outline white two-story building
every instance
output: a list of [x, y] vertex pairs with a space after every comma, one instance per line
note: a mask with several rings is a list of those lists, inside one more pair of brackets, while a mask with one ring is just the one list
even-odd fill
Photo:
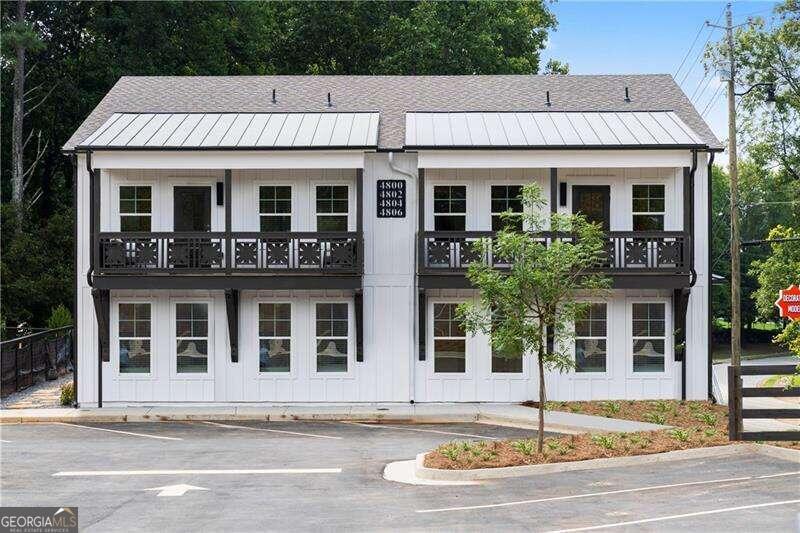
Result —
[[587, 317], [575, 326], [575, 371], [545, 375], [551, 399], [674, 398], [705, 399], [709, 393], [709, 168], [721, 145], [669, 75], [623, 76], [403, 76], [122, 77], [63, 148], [75, 161], [77, 206], [76, 288], [79, 403], [83, 406], [185, 402], [509, 402], [535, 398], [539, 376], [531, 358], [508, 359], [494, 355], [487, 337], [466, 335], [453, 318], [456, 304], [477, 297], [464, 272], [474, 257], [469, 242], [498, 230], [500, 212], [520, 209], [519, 192], [524, 183], [538, 182], [552, 212], [581, 212], [607, 230], [608, 261], [604, 268], [614, 283], [608, 295], [576, 294], [593, 303]]

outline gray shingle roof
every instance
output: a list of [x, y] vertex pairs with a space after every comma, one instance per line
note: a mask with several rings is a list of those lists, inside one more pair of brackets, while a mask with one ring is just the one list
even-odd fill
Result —
[[[723, 147], [669, 74], [651, 75], [582, 75], [414, 76], [242, 76], [208, 77], [122, 77], [64, 145], [64, 150], [71, 150], [84, 141], [115, 112], [159, 113], [210, 112], [267, 113], [274, 112], [380, 112], [379, 148], [403, 148], [405, 140], [405, 112], [421, 111], [673, 111], [711, 148]], [[624, 100], [625, 87], [629, 87], [630, 103]], [[333, 108], [327, 107], [327, 92], [331, 94]], [[550, 92], [551, 107], [546, 106], [546, 91]], [[276, 90], [277, 103], [272, 103], [272, 89]]]

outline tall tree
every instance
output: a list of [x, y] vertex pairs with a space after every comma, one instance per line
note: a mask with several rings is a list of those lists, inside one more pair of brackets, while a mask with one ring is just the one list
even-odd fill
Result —
[[[605, 256], [603, 231], [599, 225], [588, 223], [583, 215], [541, 214], [547, 208], [537, 184], [529, 184], [522, 189], [523, 215], [509, 211], [501, 216], [510, 223], [493, 238], [480, 240], [475, 246], [481, 260], [470, 264], [466, 275], [479, 292], [479, 303], [468, 302], [459, 306], [458, 315], [465, 330], [473, 334], [480, 333], [490, 337], [493, 349], [510, 357], [523, 357], [526, 353], [536, 358], [539, 380], [538, 452], [542, 453], [544, 434], [544, 414], [546, 403], [545, 371], [563, 371], [574, 367], [572, 343], [576, 321], [585, 314], [590, 304], [576, 300], [578, 293], [585, 292], [596, 296], [610, 286], [610, 279], [597, 272]], [[509, 268], [497, 268], [498, 256]], [[520, 215], [524, 232], [518, 231]]]

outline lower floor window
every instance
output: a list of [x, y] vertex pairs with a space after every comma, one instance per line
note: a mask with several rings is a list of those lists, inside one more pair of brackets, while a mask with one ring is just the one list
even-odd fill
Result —
[[119, 314], [118, 324], [119, 352], [119, 373], [150, 373], [151, 349], [151, 309], [149, 303], [120, 303], [118, 308]]
[[457, 303], [438, 303], [433, 305], [434, 323], [433, 331], [434, 353], [434, 373], [464, 373], [466, 358], [466, 336], [464, 331], [456, 317]]
[[348, 303], [317, 303], [315, 319], [316, 323], [316, 372], [348, 372], [348, 334], [349, 330], [348, 315]]
[[521, 373], [523, 370], [523, 363], [522, 356], [518, 354], [510, 354], [506, 355], [492, 348], [492, 373]]
[[208, 373], [208, 303], [177, 303], [176, 308], [176, 345], [177, 373]]
[[665, 317], [665, 303], [633, 303], [632, 308], [632, 334], [633, 372], [663, 372], [665, 367], [666, 324]]
[[575, 372], [606, 372], [607, 345], [607, 305], [603, 303], [591, 303], [583, 317], [575, 322]]
[[258, 318], [259, 338], [259, 372], [289, 372], [291, 355], [291, 303], [261, 303], [258, 307], [259, 314]]

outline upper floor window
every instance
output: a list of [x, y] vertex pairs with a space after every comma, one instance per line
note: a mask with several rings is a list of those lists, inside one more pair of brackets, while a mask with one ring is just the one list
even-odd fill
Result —
[[261, 303], [258, 308], [259, 346], [259, 372], [289, 372], [291, 355], [291, 303]]
[[[523, 211], [521, 197], [522, 185], [493, 185], [491, 188], [491, 213], [492, 231], [498, 231], [506, 227], [520, 231], [522, 230], [522, 219], [521, 215]], [[513, 219], [505, 218], [500, 215], [508, 210], [515, 213]], [[515, 215], [519, 212], [519, 216]]]
[[448, 185], [440, 186], [438, 185], [434, 187], [434, 227], [435, 231], [465, 231], [466, 221], [466, 186], [452, 186]]
[[259, 207], [260, 229], [263, 232], [286, 232], [291, 231], [291, 186], [259, 186]]
[[663, 372], [665, 368], [665, 354], [666, 334], [665, 303], [632, 303], [632, 310], [633, 372]]
[[150, 373], [151, 335], [151, 307], [149, 303], [120, 303], [118, 309], [119, 313], [118, 324], [119, 354], [119, 373]]
[[329, 186], [316, 186], [316, 213], [317, 231], [323, 232], [327, 231], [344, 232], [348, 231], [349, 195], [349, 187], [345, 185]]
[[592, 303], [583, 317], [575, 322], [575, 372], [606, 372], [607, 337], [607, 303]]
[[665, 204], [665, 185], [633, 185], [632, 192], [632, 205], [633, 231], [664, 231]]
[[119, 191], [120, 231], [138, 231], [147, 232], [151, 231], [151, 219], [152, 207], [151, 186], [120, 186]]

